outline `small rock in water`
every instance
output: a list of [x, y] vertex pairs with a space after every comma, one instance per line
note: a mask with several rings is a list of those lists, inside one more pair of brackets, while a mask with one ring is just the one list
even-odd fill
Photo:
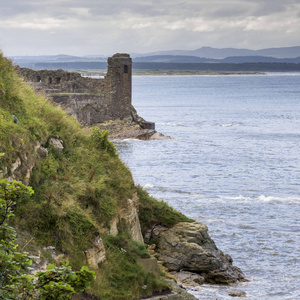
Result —
[[228, 295], [234, 297], [246, 297], [246, 293], [242, 291], [234, 289], [231, 289], [227, 290]]

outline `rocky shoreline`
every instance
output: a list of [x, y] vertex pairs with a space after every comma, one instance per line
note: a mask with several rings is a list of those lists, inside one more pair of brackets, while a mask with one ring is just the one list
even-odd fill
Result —
[[189, 285], [206, 283], [217, 284], [222, 284], [229, 285], [240, 281], [247, 281], [241, 270], [233, 265], [233, 261], [231, 257], [217, 248], [214, 242], [208, 234], [208, 230], [207, 226], [199, 222], [187, 223], [189, 222], [181, 222], [170, 228], [166, 228], [162, 226], [156, 226], [147, 234], [147, 239], [153, 239], [158, 241], [153, 250], [157, 256], [169, 273], [176, 276], [178, 280], [183, 284]]
[[[194, 289], [198, 289], [203, 283], [234, 286], [241, 282], [248, 281], [242, 271], [237, 267], [233, 265], [233, 261], [230, 255], [223, 253], [215, 244], [208, 234], [208, 230], [207, 226], [199, 222], [181, 222], [170, 228], [165, 227], [158, 224], [148, 229], [144, 238], [148, 248], [151, 258], [140, 261], [147, 268], [153, 270], [158, 269], [157, 265], [161, 265], [170, 286], [170, 291], [144, 299], [151, 300], [187, 300], [198, 299], [188, 292]], [[247, 295], [242, 291], [230, 288], [227, 292], [230, 297], [244, 297]]]
[[[157, 265], [161, 265], [171, 287], [169, 291], [143, 299], [148, 300], [189, 300], [198, 299], [188, 292], [193, 288], [197, 288], [205, 283], [231, 286], [236, 285], [240, 282], [248, 281], [242, 271], [237, 267], [233, 265], [233, 261], [230, 255], [223, 253], [215, 244], [208, 234], [208, 230], [207, 226], [199, 222], [181, 222], [170, 228], [167, 228], [158, 224], [149, 229], [144, 238], [144, 241], [152, 258], [151, 262], [147, 261], [144, 267], [155, 269]], [[110, 121], [96, 125], [101, 129], [110, 131], [109, 135], [111, 140], [137, 139], [142, 140], [163, 140], [172, 138], [162, 134], [153, 129], [144, 129], [141, 125], [146, 121], [138, 116], [134, 118], [129, 117], [121, 120]], [[228, 289], [228, 295], [234, 297], [246, 297], [245, 292], [234, 289]]]
[[144, 119], [136, 115], [136, 117], [129, 117], [122, 119], [118, 119], [105, 122], [96, 124], [96, 126], [103, 130], [108, 130], [110, 139], [113, 140], [136, 139], [141, 140], [160, 140], [173, 139], [169, 136], [166, 136], [158, 132], [154, 129], [143, 128], [142, 124], [147, 123]]

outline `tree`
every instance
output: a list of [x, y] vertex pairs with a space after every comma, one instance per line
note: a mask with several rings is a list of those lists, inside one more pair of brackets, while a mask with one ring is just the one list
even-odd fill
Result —
[[32, 188], [26, 186], [20, 182], [16, 181], [10, 181], [6, 179], [1, 179], [0, 182], [0, 299], [12, 300], [29, 299], [52, 300], [57, 299], [70, 299], [72, 295], [81, 293], [90, 287], [90, 283], [95, 277], [94, 272], [90, 271], [87, 266], [83, 266], [80, 271], [73, 271], [67, 260], [61, 266], [57, 267], [52, 264], [48, 265], [45, 271], [39, 271], [35, 275], [30, 273], [32, 263], [32, 259], [27, 252], [18, 252], [18, 246], [16, 242], [17, 235], [15, 229], [8, 224], [13, 215], [13, 208], [19, 202], [33, 194]]

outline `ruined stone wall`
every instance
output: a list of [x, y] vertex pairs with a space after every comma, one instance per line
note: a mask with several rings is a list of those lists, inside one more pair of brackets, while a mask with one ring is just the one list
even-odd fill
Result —
[[106, 95], [88, 94], [72, 94], [70, 95], [52, 95], [52, 99], [59, 104], [84, 125], [90, 125], [114, 119], [114, 116], [107, 100]]
[[131, 103], [132, 69], [132, 60], [128, 54], [116, 54], [108, 59], [108, 68], [107, 75], [102, 79], [98, 79], [83, 77], [78, 73], [61, 70], [33, 70], [26, 68], [16, 68], [20, 75], [33, 87], [38, 91], [43, 91], [57, 103], [58, 103], [71, 114], [75, 116], [82, 124], [89, 125], [110, 120], [121, 119], [137, 114]]

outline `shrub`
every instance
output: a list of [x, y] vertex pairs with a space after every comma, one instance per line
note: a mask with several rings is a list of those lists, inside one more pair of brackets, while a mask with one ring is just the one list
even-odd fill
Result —
[[117, 156], [117, 152], [116, 148], [112, 142], [110, 141], [108, 137], [109, 131], [105, 130], [101, 130], [97, 127], [93, 127], [93, 130], [91, 136], [92, 143], [99, 149], [104, 150], [112, 156]]
[[59, 268], [54, 265], [48, 265], [46, 271], [40, 271], [35, 275], [30, 275], [32, 261], [30, 256], [25, 252], [17, 252], [18, 245], [16, 243], [16, 232], [14, 228], [8, 225], [10, 218], [14, 217], [13, 210], [13, 206], [23, 199], [33, 194], [32, 188], [26, 186], [19, 182], [15, 181], [11, 182], [4, 178], [0, 182], [0, 258], [1, 262], [0, 269], [0, 299], [7, 300], [12, 299], [16, 300], [20, 299], [71, 299], [72, 295], [81, 293], [86, 289], [90, 288], [90, 283], [95, 277], [94, 272], [89, 271], [88, 267], [83, 266], [80, 271], [74, 272], [67, 261], [63, 263]]

